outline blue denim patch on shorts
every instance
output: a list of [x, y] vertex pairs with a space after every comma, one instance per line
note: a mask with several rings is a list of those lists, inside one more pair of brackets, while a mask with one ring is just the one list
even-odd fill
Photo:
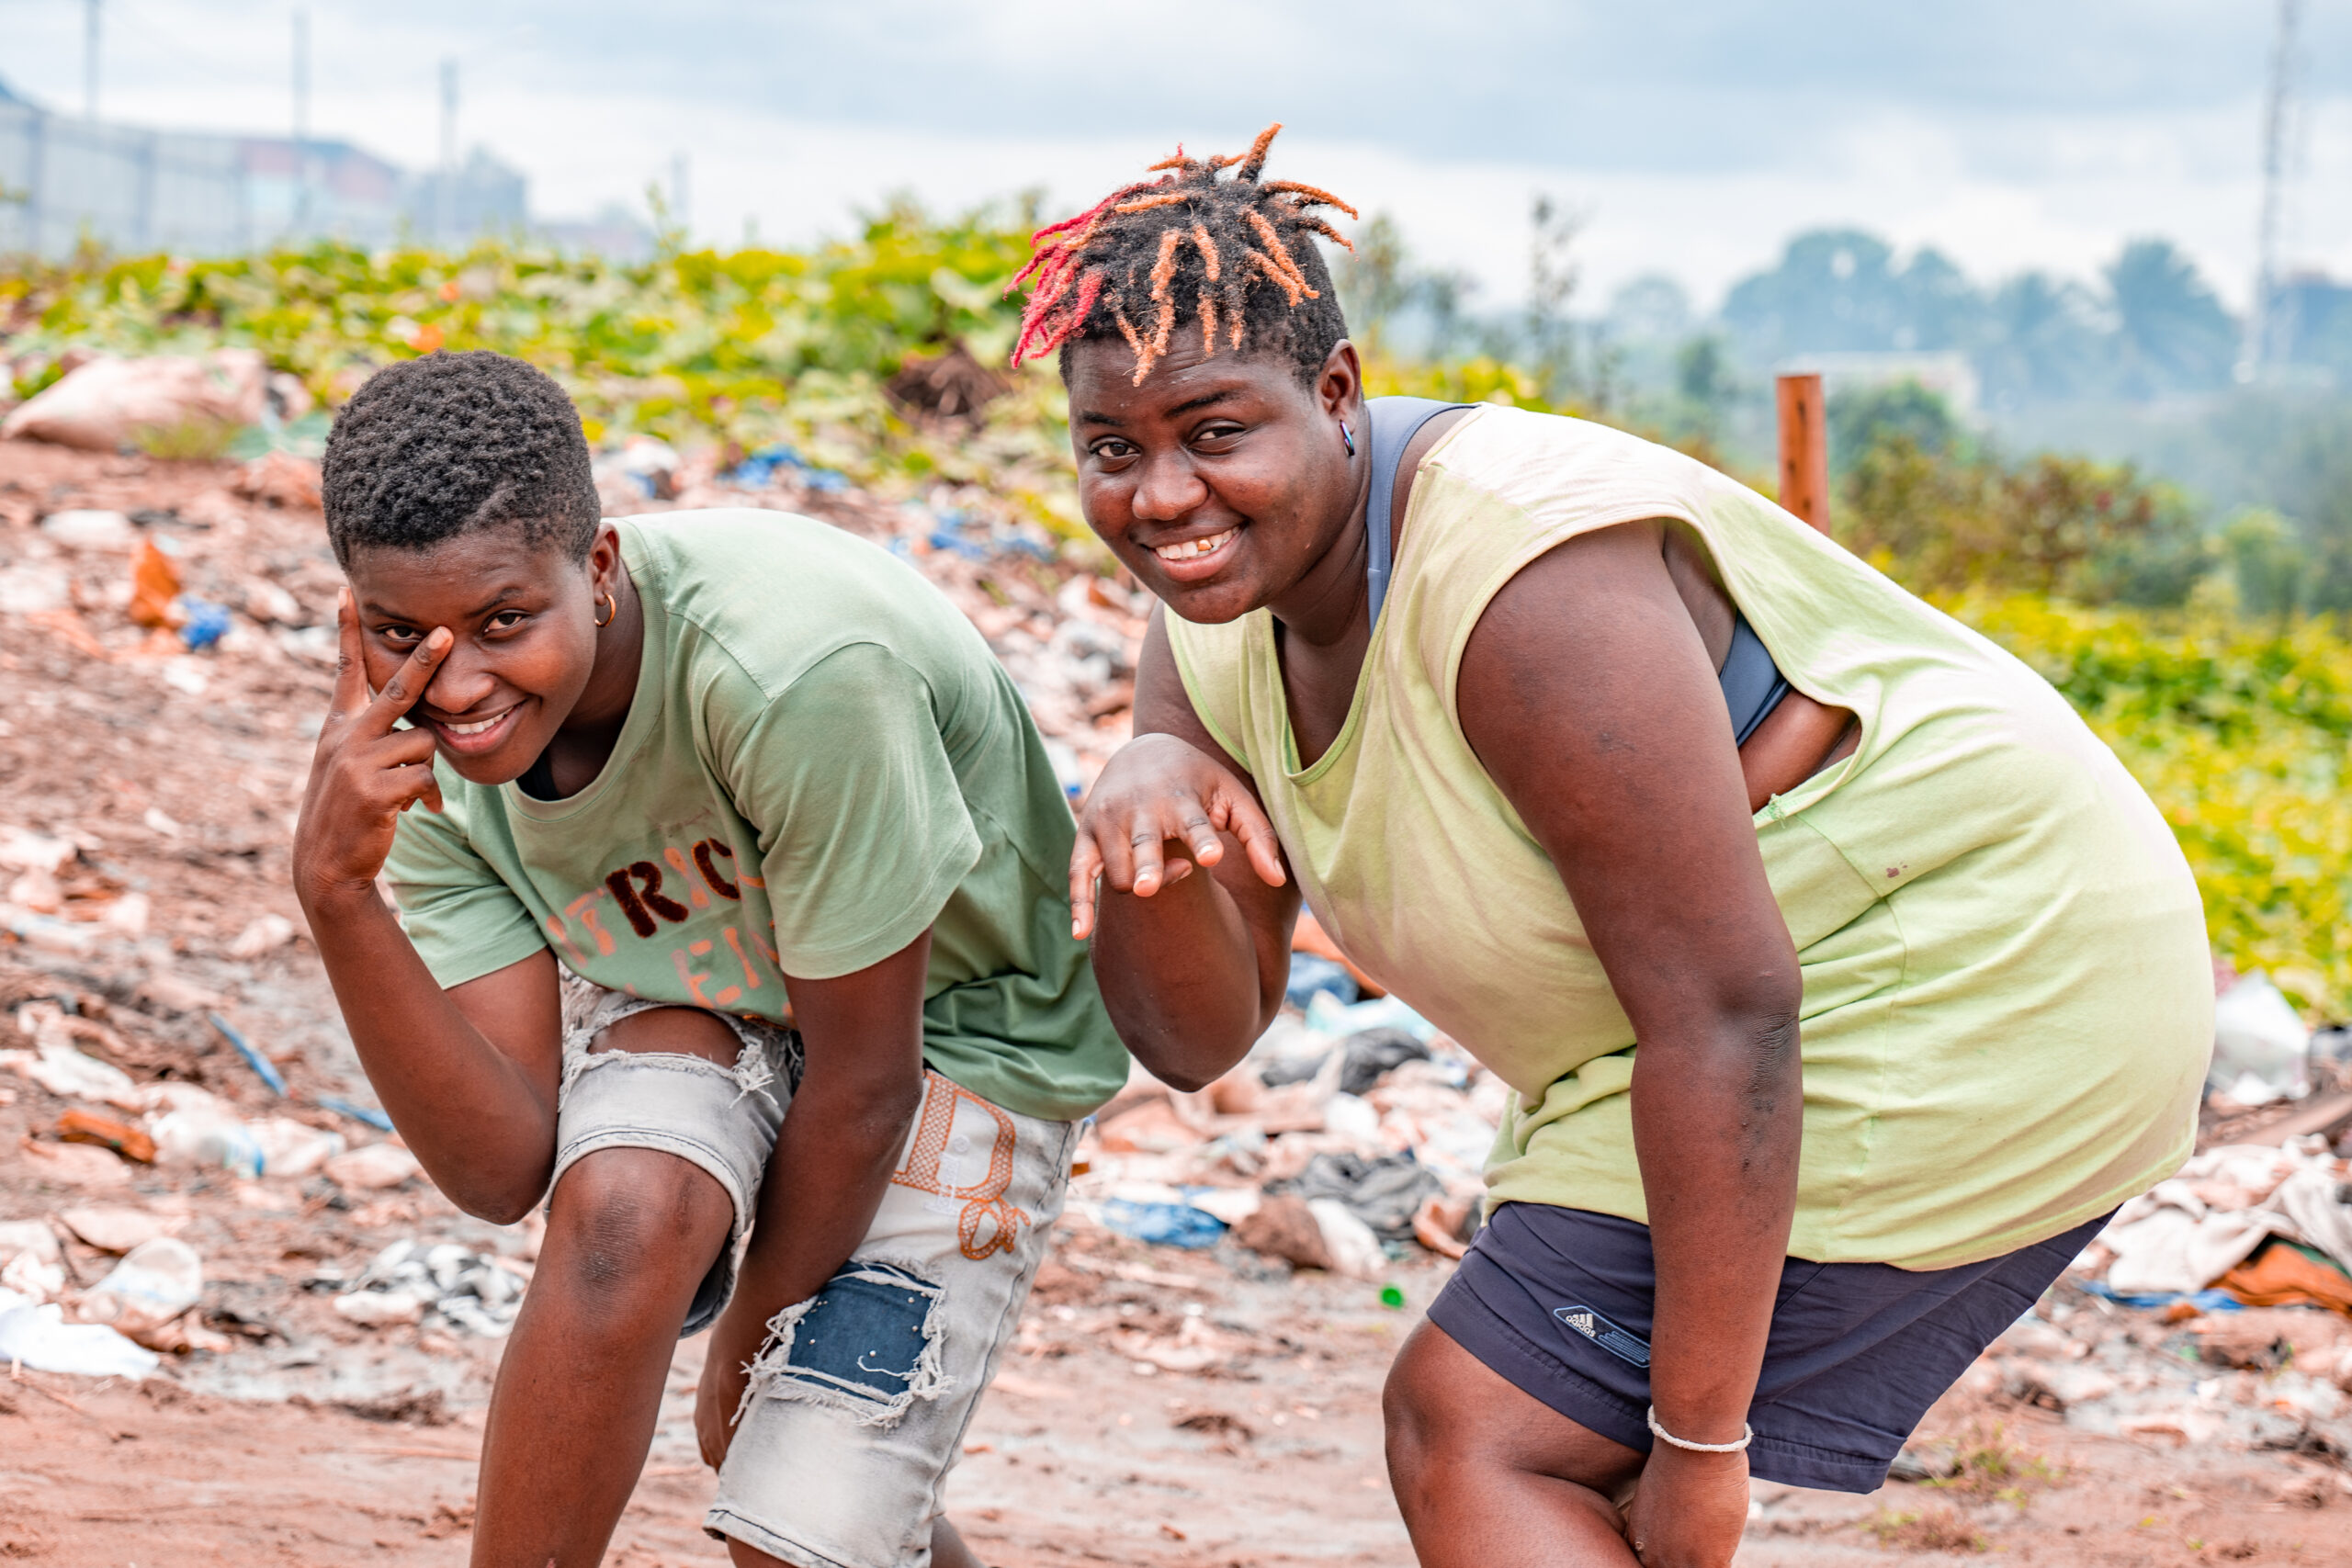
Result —
[[[1941, 1270], [1908, 1270], [1883, 1264], [1785, 1261], [1749, 1421], [1757, 1435], [1747, 1455], [1755, 1479], [1854, 1494], [1874, 1491], [1922, 1416], [1998, 1335], [2024, 1314], [2107, 1223], [2104, 1215], [2059, 1236], [1992, 1259]], [[1648, 1227], [1623, 1218], [1542, 1204], [1515, 1202], [1498, 1207], [1428, 1314], [1430, 1321], [1488, 1367], [1544, 1404], [1603, 1437], [1642, 1451], [1653, 1447], [1645, 1419], [1656, 1278]]]

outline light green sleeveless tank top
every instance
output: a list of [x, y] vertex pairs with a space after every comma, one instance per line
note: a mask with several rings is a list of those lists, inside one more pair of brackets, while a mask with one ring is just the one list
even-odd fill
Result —
[[1796, 690], [1860, 716], [1858, 753], [1770, 802], [1755, 817], [1759, 850], [1802, 962], [1805, 1131], [1792, 1252], [1805, 1258], [1937, 1268], [1988, 1258], [2064, 1233], [2173, 1173], [2188, 1152], [2211, 1033], [2211, 972], [2199, 894], [2171, 832], [2138, 784], [2049, 685], [2007, 653], [1923, 603], [1754, 492], [1679, 454], [1593, 423], [1493, 407], [1462, 421], [1419, 467], [1388, 597], [1340, 735], [1312, 768], [1299, 767], [1268, 612], [1217, 626], [1167, 620], [1190, 700], [1212, 735], [1252, 774], [1310, 908], [1344, 952], [1518, 1090], [1487, 1171], [1491, 1200], [1546, 1202], [1646, 1221], [1629, 1117], [1634, 1037], [1555, 868], [1467, 746], [1453, 705], [1459, 660], [1493, 593], [1538, 556], [1590, 529], [1647, 519], [1679, 520], [1697, 532], [1728, 591]]

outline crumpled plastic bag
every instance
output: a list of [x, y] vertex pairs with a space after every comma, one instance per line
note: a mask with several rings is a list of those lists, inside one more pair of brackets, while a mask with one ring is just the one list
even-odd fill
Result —
[[2265, 974], [2245, 975], [2218, 998], [2215, 1007], [2215, 1047], [2207, 1084], [2244, 1104], [2256, 1105], [2305, 1095], [2309, 1090], [2308, 1061], [2311, 1032], [2291, 1005]]
[[61, 1308], [55, 1303], [39, 1304], [14, 1292], [0, 1288], [0, 1361], [17, 1362], [39, 1371], [96, 1377], [145, 1378], [156, 1370], [160, 1359], [107, 1325], [63, 1323]]
[[141, 437], [199, 426], [239, 428], [260, 421], [266, 407], [268, 368], [261, 354], [252, 349], [223, 348], [202, 356], [164, 355], [134, 359], [99, 358], [86, 362], [9, 413], [0, 423], [0, 438], [30, 438], [93, 451], [116, 452], [133, 446]]
[[200, 1301], [203, 1286], [202, 1259], [190, 1246], [175, 1238], [165, 1236], [145, 1241], [128, 1253], [111, 1271], [82, 1297], [76, 1314], [85, 1324], [102, 1324], [145, 1344]]

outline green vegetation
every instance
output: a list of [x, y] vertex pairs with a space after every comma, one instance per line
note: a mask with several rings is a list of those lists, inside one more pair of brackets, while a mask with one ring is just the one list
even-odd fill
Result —
[[[635, 433], [750, 448], [780, 440], [888, 493], [908, 493], [935, 479], [983, 483], [1069, 536], [1080, 533], [1069, 477], [1065, 404], [1050, 366], [999, 377], [1005, 390], [972, 420], [914, 413], [890, 398], [888, 384], [906, 365], [966, 346], [981, 367], [1001, 367], [1016, 320], [1001, 287], [1026, 255], [1024, 215], [1000, 211], [940, 221], [899, 207], [874, 216], [855, 237], [807, 251], [663, 252], [633, 266], [495, 243], [451, 256], [411, 247], [373, 254], [331, 244], [223, 261], [94, 257], [0, 276], [0, 299], [19, 397], [56, 378], [70, 348], [138, 354], [254, 345], [332, 407], [376, 365], [439, 348], [493, 347], [539, 363], [571, 389], [596, 440]], [[1985, 447], [1915, 387], [1840, 400], [1838, 536], [1851, 547], [2013, 650], [2057, 683], [2148, 787], [2177, 831], [2203, 887], [2216, 951], [2243, 968], [2265, 967], [2311, 1012], [2341, 1017], [2352, 1007], [2352, 813], [2343, 777], [2352, 733], [2352, 643], [2321, 608], [2303, 534], [2258, 512], [2210, 529], [2186, 497], [2124, 467], [2051, 456], [2015, 461]], [[1504, 340], [1439, 355], [1376, 354], [1369, 373], [1374, 390], [1610, 412], [1605, 364], [1565, 333], [1566, 224], [1536, 257], [1554, 291], [1527, 324], [1545, 352], [1516, 358]], [[1649, 430], [1704, 457], [1726, 370], [1709, 339], [1679, 369], [1683, 413]], [[1376, 244], [1342, 288], [1390, 305], [1419, 288], [1424, 312], [1445, 317], [1459, 300], [1440, 280], [1415, 279]]]
[[492, 348], [529, 359], [563, 381], [580, 405], [593, 441], [637, 432], [682, 442], [793, 443], [813, 459], [885, 486], [930, 479], [1005, 480], [1067, 531], [1077, 518], [1053, 470], [1065, 468], [1062, 401], [1051, 368], [1012, 378], [984, 422], [918, 428], [885, 396], [885, 382], [909, 360], [963, 343], [982, 365], [1003, 365], [1018, 316], [1001, 290], [1027, 254], [1025, 214], [983, 212], [939, 222], [902, 205], [871, 217], [856, 237], [804, 252], [663, 250], [649, 262], [630, 265], [490, 241], [457, 255], [411, 246], [373, 253], [333, 243], [222, 260], [87, 257], [54, 267], [25, 263], [0, 279], [18, 397], [54, 380], [69, 348], [130, 354], [196, 352], [224, 344], [254, 346], [332, 407], [379, 365], [438, 349]]

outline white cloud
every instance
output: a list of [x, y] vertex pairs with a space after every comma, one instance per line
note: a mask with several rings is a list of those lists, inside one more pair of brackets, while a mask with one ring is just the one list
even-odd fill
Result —
[[[2130, 235], [2162, 232], [2185, 243], [2229, 296], [2243, 297], [2252, 266], [2259, 96], [2270, 8], [2231, 0], [1985, 0], [1967, 12], [1839, 0], [1770, 9], [1702, 0], [1677, 8], [1513, 0], [1431, 10], [1378, 0], [1349, 9], [1219, 0], [1179, 13], [1137, 0], [1104, 0], [1081, 11], [1040, 1], [742, 6], [688, 0], [658, 10], [602, 0], [491, 7], [432, 0], [399, 8], [318, 0], [312, 127], [416, 165], [437, 155], [437, 61], [458, 56], [465, 83], [460, 130], [528, 173], [539, 212], [568, 215], [639, 198], [681, 150], [691, 152], [695, 232], [714, 243], [740, 240], [748, 216], [774, 242], [844, 230], [852, 209], [899, 187], [952, 208], [1038, 186], [1064, 210], [1129, 176], [1182, 134], [1197, 147], [1230, 143], [1278, 113], [1292, 121], [1277, 165], [1398, 218], [1418, 252], [1477, 277], [1490, 303], [1521, 289], [1529, 195], [1545, 188], [1590, 212], [1584, 245], [1589, 300], [1641, 270], [1666, 269], [1709, 299], [1806, 226], [1847, 223], [1943, 250], [1980, 277], [2035, 265], [2086, 276]], [[149, 122], [277, 131], [289, 121], [288, 11], [212, 0], [107, 0], [106, 113]], [[2352, 275], [2352, 17], [2333, 6], [2312, 20], [2309, 157], [2290, 234], [2294, 259]], [[10, 85], [70, 110], [80, 101], [80, 6], [20, 1], [8, 9]]]

